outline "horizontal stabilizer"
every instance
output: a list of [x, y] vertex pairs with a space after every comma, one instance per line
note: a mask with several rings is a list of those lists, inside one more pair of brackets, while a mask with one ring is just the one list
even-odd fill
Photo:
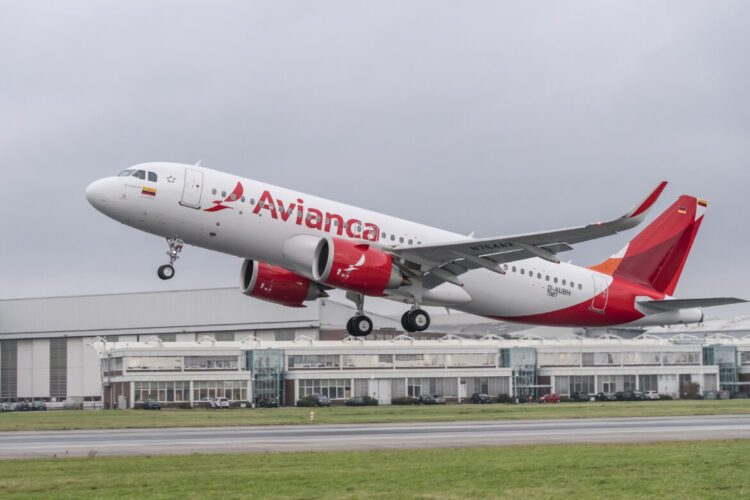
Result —
[[709, 307], [747, 302], [746, 300], [728, 297], [720, 297], [716, 298], [675, 299], [667, 300], [646, 300], [638, 301], [638, 304], [651, 309], [664, 312], [669, 311], [673, 311], [681, 309], [701, 307]]

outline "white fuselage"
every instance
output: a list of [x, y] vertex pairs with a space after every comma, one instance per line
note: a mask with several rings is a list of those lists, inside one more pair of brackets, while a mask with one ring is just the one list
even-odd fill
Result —
[[[414, 246], [458, 241], [470, 238], [455, 233], [207, 168], [173, 163], [148, 163], [132, 167], [156, 174], [157, 182], [131, 177], [110, 177], [94, 182], [87, 190], [87, 198], [101, 212], [129, 226], [163, 237], [177, 237], [189, 244], [290, 269], [282, 254], [283, 245], [291, 237], [302, 234], [364, 240], [376, 247]], [[536, 258], [509, 263], [505, 275], [481, 268], [469, 271], [459, 276], [464, 288], [446, 282], [424, 294], [424, 302], [444, 305], [478, 315], [512, 320], [517, 316], [521, 322], [535, 322], [524, 317], [546, 314], [590, 302], [600, 315], [606, 306], [606, 291], [613, 281], [612, 277], [586, 268], [564, 263], [557, 264]], [[412, 296], [408, 286], [385, 292], [395, 300], [407, 300]], [[641, 325], [646, 320], [635, 317]], [[558, 324], [541, 320], [541, 324]], [[665, 322], [657, 319], [654, 324]]]

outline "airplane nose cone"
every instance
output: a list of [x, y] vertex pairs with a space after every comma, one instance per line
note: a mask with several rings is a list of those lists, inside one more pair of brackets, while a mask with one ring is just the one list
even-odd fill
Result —
[[85, 194], [87, 199], [91, 205], [100, 210], [102, 206], [106, 201], [106, 189], [107, 179], [100, 179], [89, 184], [85, 190]]

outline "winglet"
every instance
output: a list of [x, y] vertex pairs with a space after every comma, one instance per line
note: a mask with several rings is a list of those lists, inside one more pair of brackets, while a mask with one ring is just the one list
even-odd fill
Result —
[[629, 212], [625, 216], [625, 218], [635, 218], [641, 216], [645, 217], [645, 213], [653, 206], [663, 191], [667, 184], [667, 181], [662, 181], [653, 191]]

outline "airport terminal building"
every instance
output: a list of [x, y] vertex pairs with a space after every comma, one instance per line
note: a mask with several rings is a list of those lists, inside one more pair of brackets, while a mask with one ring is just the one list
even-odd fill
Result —
[[[591, 339], [564, 330], [554, 339], [536, 337], [534, 329], [508, 334], [504, 327], [467, 315], [433, 315], [433, 326], [423, 334], [407, 336], [401, 330], [398, 304], [367, 310], [378, 328], [367, 340], [347, 337], [342, 326], [352, 314], [354, 306], [333, 296], [304, 308], [292, 309], [246, 298], [233, 288], [6, 300], [0, 301], [0, 401], [13, 401], [26, 399], [96, 401], [109, 408], [133, 408], [149, 397], [169, 406], [200, 406], [216, 396], [257, 405], [274, 399], [287, 406], [306, 395], [323, 394], [340, 404], [350, 397], [368, 395], [387, 405], [396, 397], [442, 394], [450, 401], [464, 401], [476, 392], [522, 398], [555, 391], [563, 395], [634, 390], [653, 391], [679, 397], [680, 387], [689, 382], [698, 383], [703, 391], [726, 390], [735, 395], [745, 393], [750, 382], [750, 336], [715, 333], [701, 337], [684, 333], [658, 336], [646, 333], [630, 340], [607, 334]], [[472, 331], [473, 339], [458, 335], [457, 331]]]

